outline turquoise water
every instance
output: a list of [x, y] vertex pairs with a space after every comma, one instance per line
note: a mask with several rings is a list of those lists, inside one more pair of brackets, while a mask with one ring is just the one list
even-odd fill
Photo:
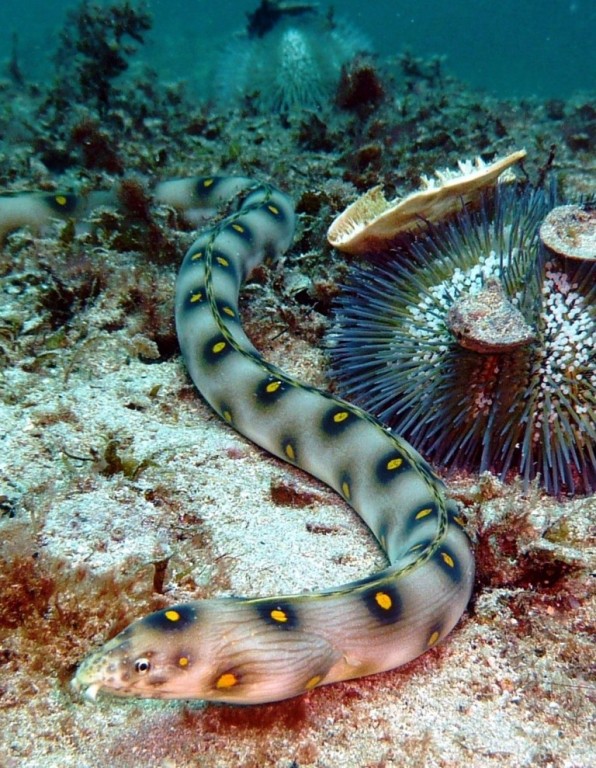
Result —
[[[384, 57], [398, 54], [407, 48], [419, 56], [446, 56], [445, 69], [467, 83], [499, 96], [530, 96], [567, 98], [575, 94], [593, 90], [596, 83], [596, 2], [592, 0], [477, 0], [410, 2], [403, 0], [374, 0], [365, 4], [359, 0], [335, 2], [335, 9], [369, 37], [375, 50]], [[245, 12], [255, 9], [258, 0], [152, 0], [148, 5], [154, 14], [155, 24], [144, 53], [152, 65], [168, 79], [196, 78], [200, 89], [202, 77], [213, 57], [219, 53], [234, 32], [246, 26]], [[3, 0], [1, 13], [0, 60], [5, 63], [10, 53], [13, 33], [17, 32], [20, 65], [26, 76], [34, 79], [51, 71], [48, 60], [56, 45], [57, 36], [63, 25], [65, 11], [76, 4], [62, 0], [49, 4], [40, 0]]]

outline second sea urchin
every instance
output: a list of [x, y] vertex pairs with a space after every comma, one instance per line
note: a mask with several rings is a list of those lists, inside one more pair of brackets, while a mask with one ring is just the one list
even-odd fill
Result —
[[247, 99], [258, 112], [289, 115], [307, 110], [319, 110], [332, 102], [340, 77], [342, 67], [359, 53], [368, 53], [372, 49], [364, 35], [343, 20], [321, 15], [314, 13], [298, 17], [282, 17], [262, 35], [252, 35], [250, 31], [237, 34], [223, 52], [214, 75], [214, 98], [219, 104], [232, 105], [242, 104]]
[[[593, 264], [558, 261], [542, 248], [538, 234], [540, 223], [554, 206], [555, 194], [529, 188], [520, 193], [515, 187], [501, 190], [475, 214], [464, 212], [451, 223], [434, 228], [406, 250], [393, 252], [382, 266], [355, 268], [336, 308], [336, 320], [329, 337], [333, 372], [341, 394], [376, 414], [438, 465], [493, 471], [504, 477], [511, 471], [518, 471], [526, 485], [537, 476], [549, 494], [593, 492], [596, 488], [596, 283]], [[453, 310], [466, 306], [475, 296], [477, 307], [485, 303], [486, 291], [503, 295], [499, 312], [510, 311], [511, 325], [518, 326], [517, 342], [502, 344], [495, 329], [495, 346], [481, 342], [469, 344], [454, 331]]]

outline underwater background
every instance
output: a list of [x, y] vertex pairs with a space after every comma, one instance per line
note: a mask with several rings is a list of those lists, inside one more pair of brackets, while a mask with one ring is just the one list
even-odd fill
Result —
[[[323, 0], [315, 17], [282, 20], [267, 36], [247, 35], [247, 17], [260, 0], [154, 0], [145, 6], [126, 1], [0, 0], [0, 719], [0, 768], [395, 768], [406, 766], [493, 768], [595, 768], [596, 541], [596, 208], [596, 3], [585, 0], [337, 1], [331, 24]], [[284, 702], [251, 707], [223, 706], [198, 700], [84, 699], [70, 688], [81, 661], [137, 618], [176, 602], [233, 595], [262, 596], [327, 588], [377, 572], [387, 563], [366, 526], [337, 494], [302, 472], [264, 453], [216, 417], [192, 385], [182, 359], [173, 317], [175, 280], [183, 255], [195, 239], [197, 223], [155, 195], [162, 181], [207, 175], [242, 176], [275, 184], [293, 199], [298, 221], [294, 242], [278, 262], [260, 266], [240, 296], [243, 327], [265, 358], [301, 381], [339, 393], [361, 364], [349, 356], [365, 349], [382, 323], [380, 388], [395, 393], [395, 384], [433, 396], [428, 369], [446, 396], [435, 399], [442, 437], [418, 449], [445, 480], [474, 540], [477, 574], [472, 604], [448, 639], [405, 667], [320, 689]], [[408, 196], [440, 172], [479, 157], [487, 164], [522, 151], [506, 195], [413, 246], [392, 244], [370, 261], [330, 246], [327, 229], [346, 207], [379, 184], [389, 198]], [[510, 226], [515, 232], [509, 292], [540, 333], [528, 346], [488, 355], [454, 345], [446, 321], [453, 292], [495, 276]], [[536, 224], [563, 201], [582, 202], [591, 255], [583, 265], [556, 257], [544, 270]], [[428, 409], [416, 399], [410, 440], [429, 435]], [[408, 347], [426, 334], [433, 348], [428, 363]], [[510, 401], [526, 406], [525, 414], [497, 422]], [[530, 450], [511, 435], [526, 415]], [[484, 443], [513, 448], [493, 458]], [[375, 398], [370, 378], [360, 388]], [[448, 258], [435, 270], [437, 250]], [[352, 323], [351, 312], [370, 314]]]
[[[375, 51], [382, 56], [392, 56], [409, 49], [415, 57], [445, 56], [445, 70], [469, 84], [500, 96], [530, 96], [566, 98], [575, 93], [593, 88], [596, 81], [596, 3], [585, 0], [503, 0], [497, 3], [487, 0], [448, 2], [437, 0], [415, 3], [398, 0], [376, 0], [370, 4], [357, 0], [343, 0], [334, 4], [335, 11], [368, 36]], [[189, 79], [200, 93], [206, 86], [199, 73], [206, 73], [213, 58], [246, 23], [245, 14], [257, 5], [249, 0], [224, 0], [214, 3], [209, 0], [151, 0], [146, 6], [154, 16], [155, 24], [142, 54], [162, 77]], [[54, 49], [53, 43], [63, 23], [65, 11], [75, 5], [67, 0], [48, 4], [42, 0], [4, 0], [2, 10], [3, 23], [0, 35], [0, 61], [9, 57], [14, 32], [17, 36], [24, 76], [41, 76], [48, 71], [48, 57]]]

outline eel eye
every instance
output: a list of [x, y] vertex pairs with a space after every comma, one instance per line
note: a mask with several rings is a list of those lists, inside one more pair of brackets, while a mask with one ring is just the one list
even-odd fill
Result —
[[145, 674], [150, 670], [151, 666], [150, 661], [146, 658], [140, 658], [135, 661], [134, 668], [137, 673], [141, 674]]

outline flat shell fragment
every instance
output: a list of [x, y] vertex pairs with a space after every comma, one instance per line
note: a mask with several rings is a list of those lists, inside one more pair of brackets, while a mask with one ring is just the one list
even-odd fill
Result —
[[447, 313], [446, 324], [462, 347], [481, 353], [502, 353], [530, 343], [536, 338], [535, 331], [526, 321], [522, 314], [509, 300], [499, 279], [493, 278], [488, 280], [482, 289], [477, 293], [464, 294], [458, 298]]
[[[526, 150], [519, 150], [488, 165], [478, 157], [475, 161], [458, 162], [459, 171], [435, 171], [435, 178], [422, 177], [423, 188], [403, 198], [390, 201], [386, 199], [380, 186], [374, 187], [353, 203], [332, 223], [327, 233], [329, 243], [337, 249], [353, 254], [357, 254], [379, 250], [400, 235], [415, 231], [425, 223], [436, 223], [477, 201], [484, 190], [497, 183], [502, 174], [526, 156]], [[514, 177], [510, 173], [500, 181], [510, 180]]]

